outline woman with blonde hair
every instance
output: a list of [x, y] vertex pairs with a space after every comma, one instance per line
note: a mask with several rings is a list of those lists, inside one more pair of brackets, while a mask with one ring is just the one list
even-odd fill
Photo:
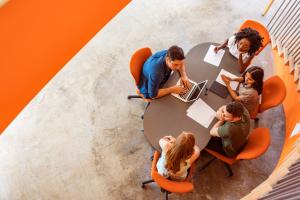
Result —
[[193, 133], [186, 132], [182, 132], [177, 138], [170, 136], [165, 136], [159, 140], [159, 144], [162, 150], [161, 156], [157, 164], [158, 173], [165, 177], [169, 178], [176, 181], [184, 181], [188, 174], [188, 170], [192, 164], [200, 155], [200, 151], [199, 147], [195, 145], [195, 138]]

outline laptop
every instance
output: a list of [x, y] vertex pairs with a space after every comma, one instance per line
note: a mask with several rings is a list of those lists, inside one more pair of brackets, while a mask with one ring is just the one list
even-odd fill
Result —
[[[199, 83], [197, 83], [191, 80], [189, 80], [191, 84], [191, 86], [189, 90], [184, 94], [178, 94], [172, 93], [171, 95], [185, 102], [191, 102], [197, 100], [205, 87], [208, 81], [208, 80], [203, 81]], [[180, 85], [180, 79], [179, 79], [176, 85]]]

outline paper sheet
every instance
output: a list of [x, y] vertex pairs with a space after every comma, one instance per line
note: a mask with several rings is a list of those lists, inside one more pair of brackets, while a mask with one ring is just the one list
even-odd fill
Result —
[[[237, 76], [223, 69], [221, 69], [221, 70], [216, 80], [216, 81], [225, 86], [226, 86], [224, 82], [221, 77], [222, 73], [223, 74], [231, 78], [237, 78]], [[231, 80], [230, 85], [233, 90], [237, 90], [236, 89], [238, 85], [238, 82], [234, 81], [232, 81]]]
[[297, 123], [290, 136], [291, 137], [292, 137], [300, 133], [300, 123]]
[[205, 57], [204, 56], [204, 61], [213, 65], [217, 66], [217, 67], [219, 66], [223, 56], [225, 52], [223, 49], [220, 49], [216, 54], [214, 50], [215, 46], [214, 45], [210, 45], [210, 46]]
[[216, 113], [210, 106], [205, 103], [202, 99], [199, 99], [193, 103], [188, 109], [187, 112], [187, 116], [188, 116], [206, 128], [208, 128], [211, 123], [215, 117]]

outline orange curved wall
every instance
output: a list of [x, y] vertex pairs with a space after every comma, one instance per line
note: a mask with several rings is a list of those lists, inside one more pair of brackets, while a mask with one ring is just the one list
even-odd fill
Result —
[[289, 72], [289, 65], [285, 65], [283, 61], [283, 58], [278, 56], [277, 50], [273, 50], [274, 59], [275, 67], [276, 74], [282, 78], [287, 88], [287, 95], [283, 103], [284, 110], [286, 118], [286, 129], [284, 146], [277, 166], [279, 166], [284, 160], [284, 159], [287, 155], [292, 149], [295, 142], [300, 136], [299, 137], [300, 134], [290, 138], [290, 135], [294, 128], [297, 123], [300, 122], [300, 94], [297, 90], [297, 85], [298, 84], [293, 81], [294, 77], [294, 75]]
[[79, 1], [69, 0], [11, 0], [0, 8], [0, 103], [0, 134], [26, 105], [43, 87], [100, 29], [125, 6], [129, 3], [130, 0], [120, 0], [114, 1], [92, 0]]

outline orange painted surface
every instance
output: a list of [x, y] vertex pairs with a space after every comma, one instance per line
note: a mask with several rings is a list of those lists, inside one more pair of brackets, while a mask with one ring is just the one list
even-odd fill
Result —
[[283, 149], [277, 166], [281, 164], [283, 160], [286, 156], [292, 149], [295, 142], [299, 137], [299, 135], [293, 136], [295, 137], [290, 138], [290, 135], [294, 128], [296, 124], [296, 123], [300, 122], [300, 94], [297, 90], [297, 85], [298, 84], [293, 81], [294, 77], [294, 75], [290, 73], [289, 72], [289, 65], [284, 65], [283, 60], [283, 58], [278, 56], [277, 50], [273, 50], [274, 59], [276, 74], [282, 78], [287, 88], [287, 95], [283, 103], [286, 119], [286, 126], [285, 141]]
[[130, 0], [106, 1], [102, 0], [89, 0], [83, 1], [65, 0], [61, 1], [57, 0], [28, 0], [24, 1], [20, 0], [11, 0], [7, 4], [0, 8], [0, 24], [1, 24], [0, 37], [0, 134], [26, 105], [43, 87], [92, 37], [113, 17], [125, 6], [129, 3]]

